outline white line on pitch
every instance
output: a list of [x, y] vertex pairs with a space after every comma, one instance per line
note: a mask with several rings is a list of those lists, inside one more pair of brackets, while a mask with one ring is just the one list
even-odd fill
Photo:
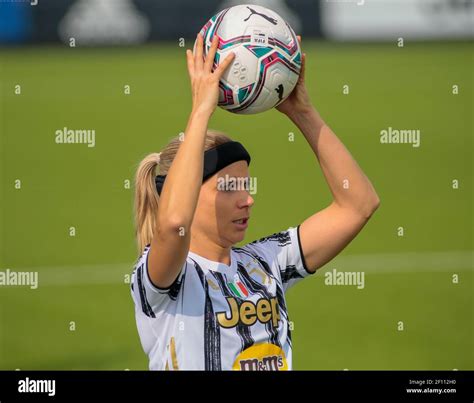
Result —
[[[321, 271], [336, 269], [340, 271], [363, 271], [370, 274], [436, 272], [455, 272], [473, 270], [474, 251], [447, 251], [443, 252], [420, 252], [352, 255], [338, 256], [324, 266]], [[38, 267], [18, 268], [8, 267], [12, 270], [19, 272], [39, 272], [39, 287], [52, 286], [116, 284], [125, 284], [125, 275], [131, 275], [133, 264], [119, 263], [115, 264]]]

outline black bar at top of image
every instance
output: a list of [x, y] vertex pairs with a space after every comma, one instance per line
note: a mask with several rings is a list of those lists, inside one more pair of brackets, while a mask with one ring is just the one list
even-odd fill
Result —
[[[220, 372], [216, 373], [195, 371], [171, 372], [159, 371], [0, 371], [0, 402], [27, 401], [150, 401], [190, 399], [221, 400], [237, 399], [280, 400], [294, 401], [303, 399], [307, 400], [386, 401], [473, 401], [473, 371], [308, 371], [272, 372]], [[19, 393], [20, 380], [55, 380], [55, 396], [48, 396], [47, 392], [41, 393], [37, 392]]]

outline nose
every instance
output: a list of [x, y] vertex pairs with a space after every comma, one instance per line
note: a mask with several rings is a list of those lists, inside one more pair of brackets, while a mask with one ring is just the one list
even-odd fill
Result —
[[247, 192], [246, 192], [244, 197], [239, 201], [239, 208], [252, 207], [254, 204], [254, 200], [252, 196]]
[[249, 207], [252, 207], [254, 203], [254, 199], [253, 198], [249, 193], [247, 196], [247, 203]]

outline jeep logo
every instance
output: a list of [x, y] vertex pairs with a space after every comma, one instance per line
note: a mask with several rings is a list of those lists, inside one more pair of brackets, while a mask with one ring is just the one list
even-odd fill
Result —
[[217, 320], [220, 325], [225, 328], [231, 328], [240, 323], [251, 327], [257, 320], [262, 323], [268, 323], [271, 319], [273, 327], [277, 327], [280, 320], [278, 301], [276, 297], [271, 298], [270, 300], [263, 298], [259, 299], [256, 305], [250, 301], [243, 301], [239, 307], [237, 300], [233, 297], [227, 297], [226, 299], [230, 309], [230, 314], [229, 318], [227, 312], [220, 312], [216, 313]]

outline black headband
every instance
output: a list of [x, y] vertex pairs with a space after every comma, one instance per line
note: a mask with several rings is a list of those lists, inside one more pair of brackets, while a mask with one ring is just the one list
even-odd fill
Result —
[[[243, 160], [247, 161], [247, 164], [250, 165], [251, 157], [241, 143], [233, 141], [227, 142], [204, 152], [203, 183], [220, 170], [233, 163]], [[166, 175], [158, 175], [155, 179], [156, 188], [159, 195], [161, 194], [162, 188], [166, 178]]]

